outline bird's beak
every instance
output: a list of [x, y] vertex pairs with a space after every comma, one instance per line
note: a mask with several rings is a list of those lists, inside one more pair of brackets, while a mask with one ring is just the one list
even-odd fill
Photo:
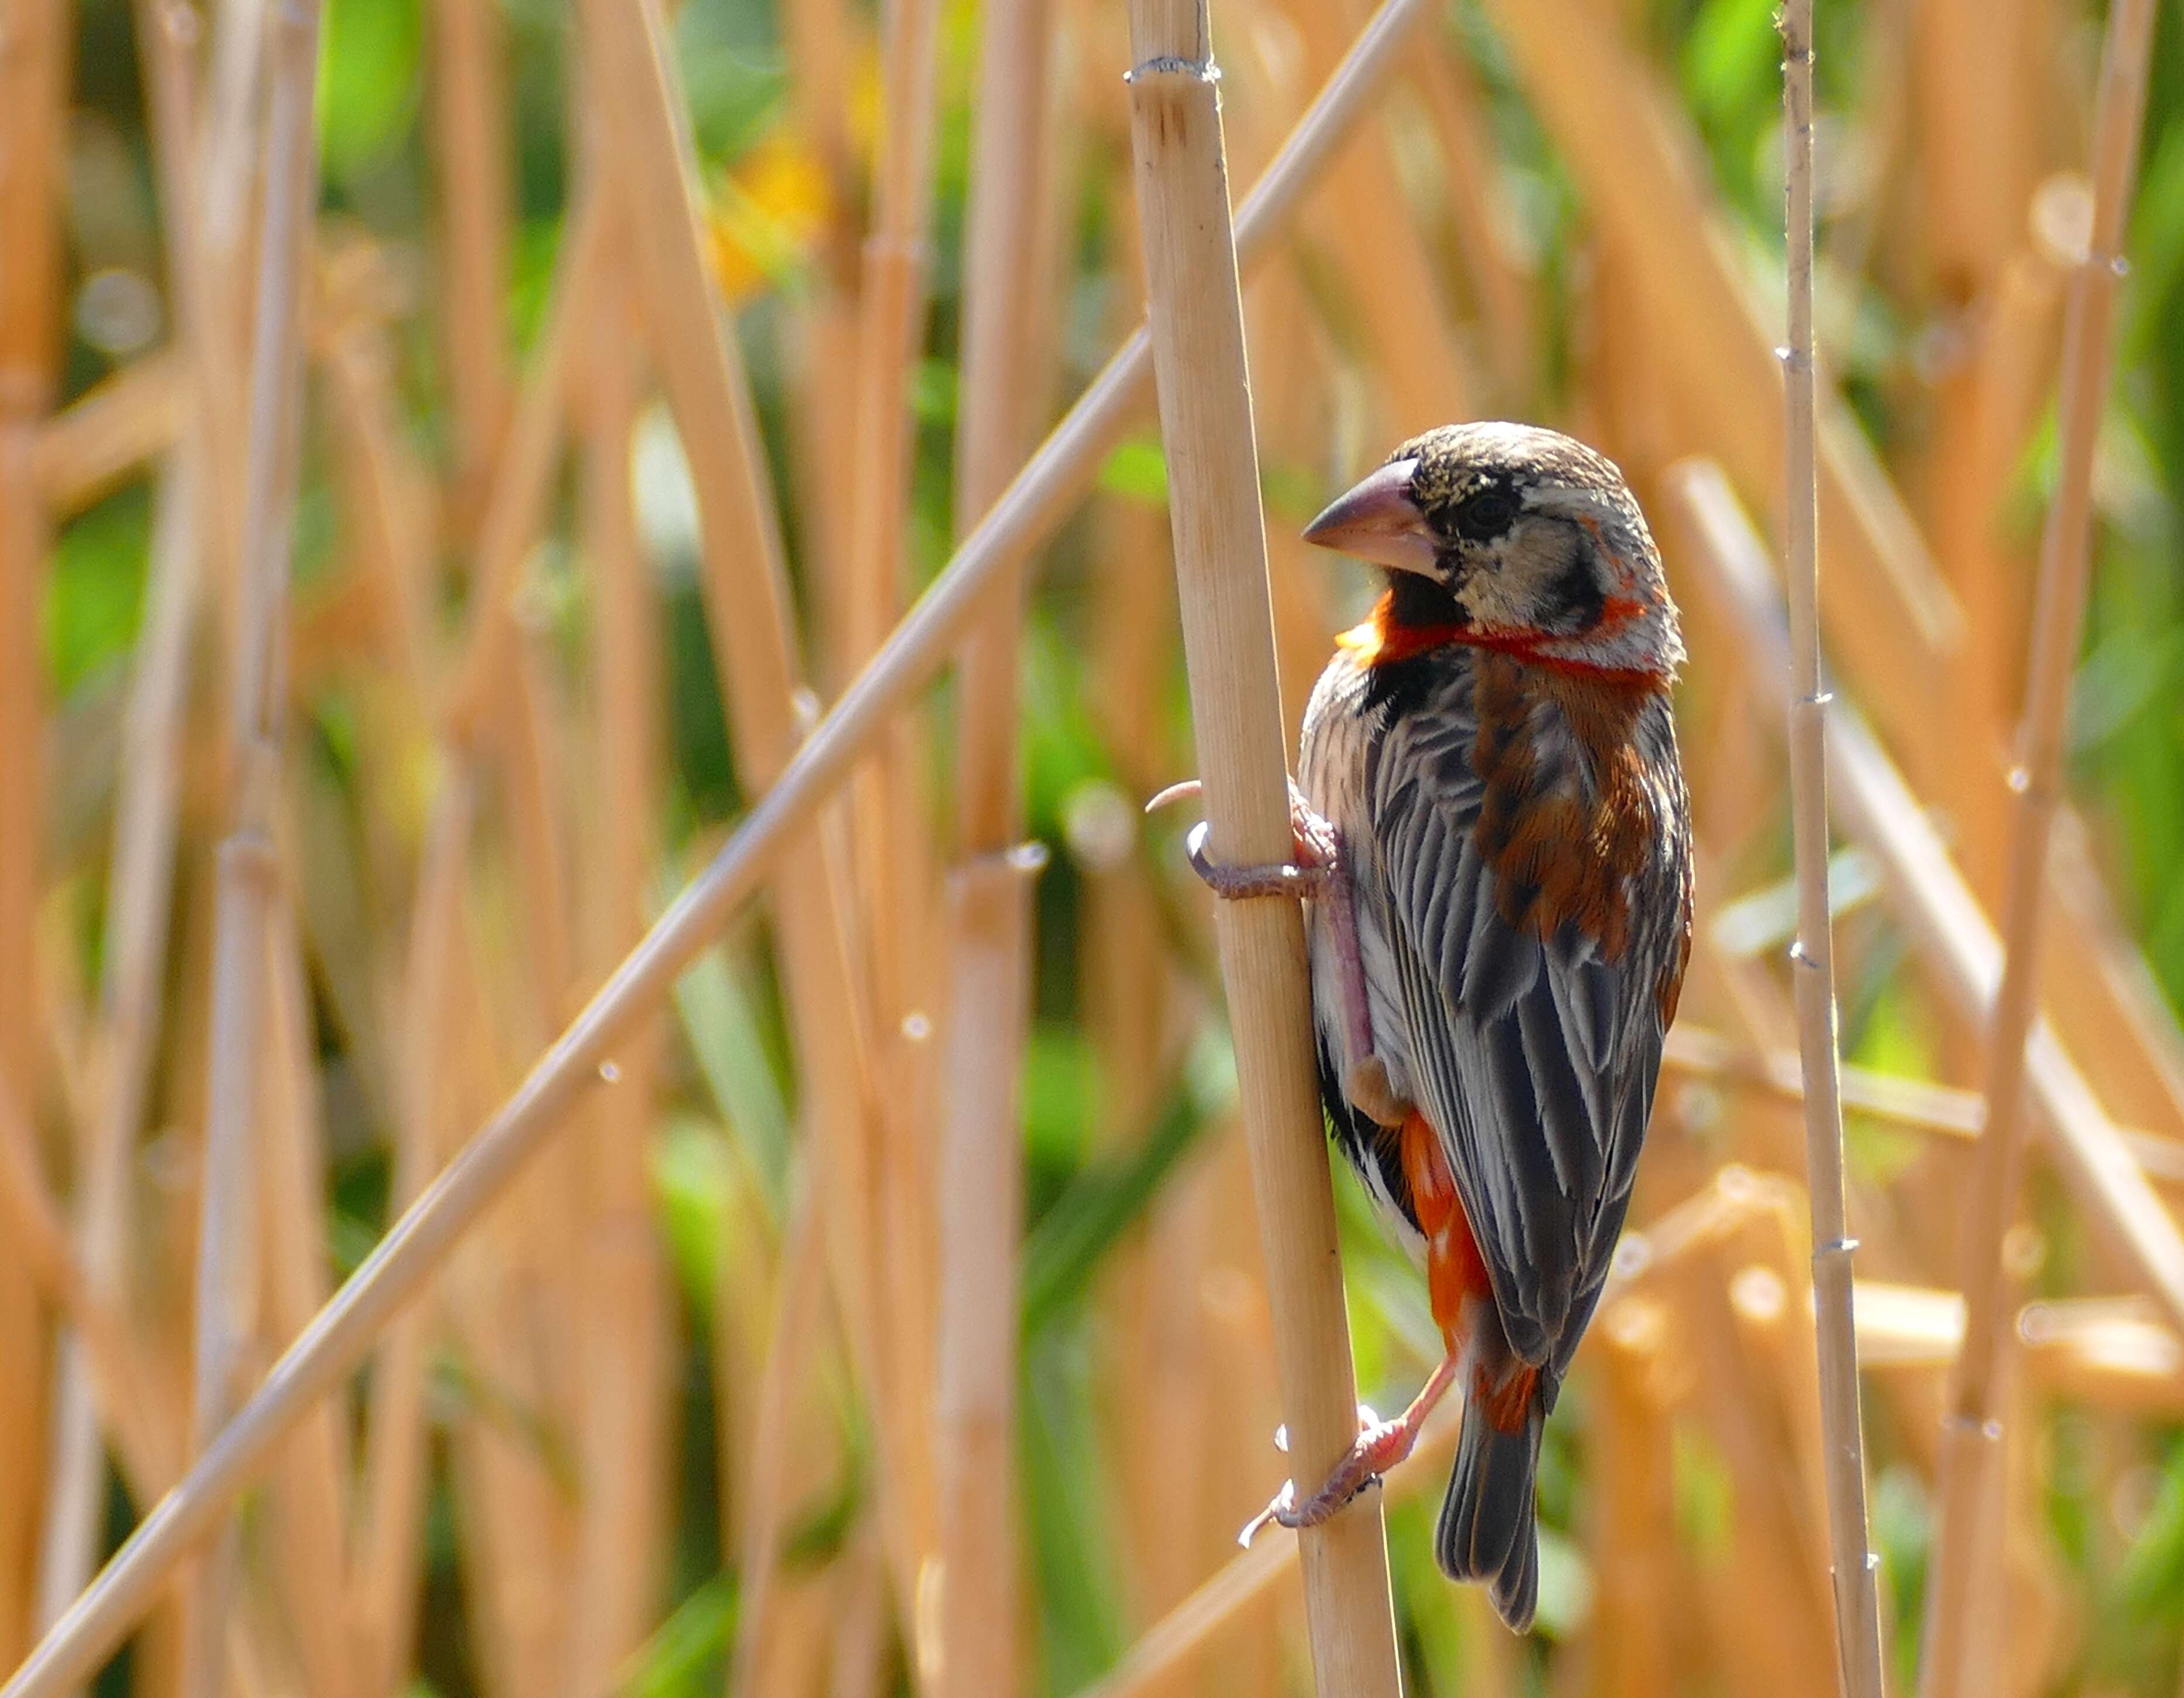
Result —
[[1407, 493], [1418, 461], [1406, 458], [1383, 466], [1323, 510], [1302, 533], [1306, 541], [1386, 567], [1433, 575], [1438, 571], [1435, 543], [1422, 514]]

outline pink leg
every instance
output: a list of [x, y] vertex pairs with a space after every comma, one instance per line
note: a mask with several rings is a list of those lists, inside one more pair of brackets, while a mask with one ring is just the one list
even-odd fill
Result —
[[[1384, 1125], [1400, 1125], [1404, 1105], [1396, 1103], [1374, 1058], [1369, 1005], [1357, 930], [1354, 890], [1340, 835], [1332, 823], [1314, 812], [1292, 782], [1290, 797], [1297, 857], [1295, 862], [1264, 866], [1227, 867], [1212, 864], [1204, 851], [1208, 826], [1202, 820], [1187, 836], [1186, 847], [1193, 869], [1217, 895], [1228, 900], [1290, 895], [1323, 902], [1334, 942], [1346, 1047], [1344, 1084], [1359, 1107]], [[1196, 781], [1166, 790], [1148, 807], [1156, 807], [1191, 791]]]
[[1314, 1494], [1300, 1505], [1295, 1504], [1294, 1482], [1285, 1483], [1279, 1494], [1240, 1533], [1239, 1543], [1247, 1546], [1258, 1532], [1271, 1522], [1293, 1529], [1318, 1525], [1329, 1519], [1371, 1483], [1409, 1455], [1429, 1415], [1445, 1394], [1457, 1375], [1457, 1360], [1452, 1352], [1437, 1366], [1421, 1391], [1398, 1418], [1363, 1428], [1351, 1449]]

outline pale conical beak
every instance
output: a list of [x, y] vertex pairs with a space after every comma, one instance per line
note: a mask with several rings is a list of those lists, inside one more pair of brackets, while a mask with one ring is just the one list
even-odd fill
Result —
[[1408, 489], [1418, 461], [1406, 458], [1383, 466], [1325, 509], [1305, 530], [1302, 536], [1308, 542], [1390, 567], [1430, 574], [1438, 571], [1435, 543], [1421, 512], [1410, 498]]

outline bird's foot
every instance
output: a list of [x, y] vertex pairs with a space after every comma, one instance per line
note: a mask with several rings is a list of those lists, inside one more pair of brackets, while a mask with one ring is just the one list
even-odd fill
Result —
[[1246, 1546], [1269, 1523], [1297, 1529], [1324, 1523], [1411, 1453], [1424, 1417], [1415, 1404], [1401, 1416], [1385, 1422], [1373, 1418], [1372, 1410], [1361, 1406], [1361, 1430], [1351, 1447], [1312, 1497], [1296, 1503], [1294, 1481], [1285, 1483], [1272, 1501], [1239, 1533], [1239, 1544]]
[[[1289, 787], [1295, 853], [1294, 862], [1241, 866], [1224, 866], [1212, 863], [1206, 852], [1208, 824], [1201, 820], [1186, 836], [1186, 851], [1194, 870], [1217, 896], [1231, 900], [1279, 896], [1316, 898], [1324, 895], [1334, 883], [1339, 857], [1338, 838], [1332, 824], [1312, 810], [1292, 780]], [[1193, 779], [1167, 788], [1146, 804], [1147, 812], [1201, 791], [1200, 782]]]

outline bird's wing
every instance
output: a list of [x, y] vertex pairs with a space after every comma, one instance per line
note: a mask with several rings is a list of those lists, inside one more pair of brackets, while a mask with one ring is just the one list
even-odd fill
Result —
[[[1523, 874], [1489, 864], [1478, 828], [1487, 788], [1474, 764], [1478, 731], [1468, 666], [1451, 668], [1429, 699], [1387, 727], [1369, 780], [1379, 891], [1390, 941], [1419, 1104], [1440, 1136], [1513, 1349], [1559, 1381], [1596, 1303], [1619, 1232], [1652, 1098], [1666, 1019], [1658, 994], [1666, 932], [1682, 947], [1685, 871], [1673, 829], [1636, 899], [1676, 908], [1607, 948], [1572, 923], [1539, 936], [1537, 889], [1519, 887]], [[1568, 779], [1543, 768], [1542, 785]]]

